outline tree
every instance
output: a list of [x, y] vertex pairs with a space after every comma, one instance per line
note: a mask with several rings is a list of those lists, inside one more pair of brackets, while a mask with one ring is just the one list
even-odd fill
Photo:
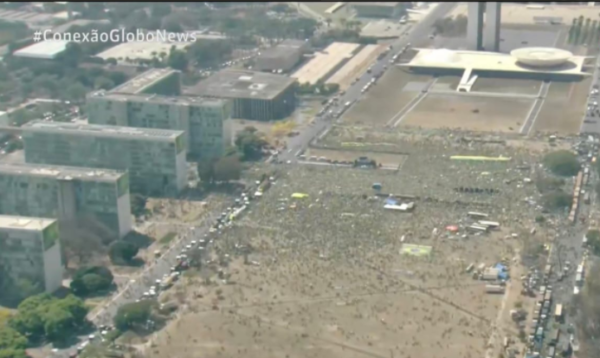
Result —
[[592, 229], [587, 232], [586, 236], [588, 240], [587, 244], [595, 255], [600, 255], [600, 230]]
[[548, 154], [543, 158], [543, 163], [553, 174], [567, 177], [576, 175], [580, 169], [580, 165], [575, 154], [567, 150], [560, 150]]
[[105, 77], [97, 77], [94, 83], [94, 88], [97, 89], [109, 90], [115, 87], [115, 83], [110, 79]]
[[27, 346], [27, 339], [21, 334], [17, 331], [8, 326], [4, 325], [0, 327], [0, 351], [8, 349], [20, 350], [24, 350]]
[[118, 263], [125, 262], [130, 262], [137, 255], [139, 248], [135, 245], [129, 242], [119, 240], [112, 243], [109, 248], [109, 256], [112, 262]]
[[175, 21], [171, 19], [168, 19], [164, 22], [163, 27], [167, 32], [171, 32], [178, 33], [184, 32], [183, 28], [180, 23]]
[[572, 201], [572, 196], [562, 191], [555, 191], [543, 195], [542, 200], [546, 209], [551, 210], [558, 210], [567, 208], [571, 205]]
[[134, 216], [139, 217], [146, 214], [148, 211], [146, 208], [147, 203], [147, 199], [145, 196], [138, 194], [132, 194], [131, 197], [131, 211]]
[[198, 162], [197, 165], [197, 170], [198, 176], [203, 183], [209, 184], [213, 182], [215, 174], [214, 169], [215, 160], [204, 160], [204, 161]]
[[256, 128], [250, 126], [243, 129], [236, 137], [235, 144], [238, 149], [242, 154], [242, 160], [252, 160], [259, 159], [262, 155], [262, 149], [267, 143], [264, 139], [259, 136]]
[[151, 16], [155, 18], [162, 18], [170, 14], [171, 12], [171, 7], [169, 3], [152, 3], [151, 6]]
[[79, 296], [84, 296], [90, 294], [92, 294], [109, 289], [113, 283], [113, 276], [109, 269], [103, 266], [94, 266], [87, 268], [83, 268], [77, 271], [73, 277], [70, 286], [72, 292]]
[[67, 311], [56, 306], [51, 306], [44, 314], [44, 330], [46, 338], [54, 342], [59, 342], [64, 341], [72, 334], [71, 330], [74, 326], [74, 320], [72, 315]]
[[117, 313], [114, 318], [115, 327], [122, 331], [125, 331], [145, 323], [151, 316], [152, 309], [154, 305], [154, 302], [149, 300], [144, 300], [142, 301], [125, 304], [118, 308]]
[[188, 65], [188, 60], [185, 52], [179, 50], [175, 50], [170, 52], [167, 62], [169, 66], [175, 69], [179, 70], [184, 71], [187, 69]]
[[52, 301], [52, 297], [48, 294], [41, 294], [35, 296], [29, 297], [19, 304], [18, 308], [18, 312], [10, 321], [10, 326], [25, 336], [29, 336], [38, 337], [44, 335], [44, 323], [42, 315], [39, 314], [39, 308], [45, 306]]
[[228, 156], [220, 158], [215, 164], [214, 167], [214, 179], [218, 181], [224, 181], [239, 180], [241, 176], [242, 167], [240, 162], [237, 156]]
[[10, 349], [0, 349], [0, 358], [29, 358], [30, 356], [26, 353], [25, 349], [12, 349], [8, 348]]
[[66, 88], [65, 93], [65, 98], [72, 101], [77, 102], [82, 102], [85, 97], [86, 93], [86, 88], [80, 83], [75, 83]]

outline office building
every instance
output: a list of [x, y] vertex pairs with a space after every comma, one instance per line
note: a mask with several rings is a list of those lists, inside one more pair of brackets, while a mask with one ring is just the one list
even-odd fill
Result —
[[181, 94], [181, 76], [179, 71], [169, 68], [158, 68], [156, 69], [151, 69], [110, 90], [111, 93], [134, 94], [156, 94], [172, 96]]
[[121, 238], [131, 231], [132, 227], [128, 173], [115, 170], [29, 164], [0, 164], [0, 215], [15, 215], [33, 217], [44, 217], [55, 218], [67, 221], [76, 220], [80, 218], [91, 219], [107, 228], [115, 238]]
[[158, 129], [95, 125], [83, 125], [67, 123], [33, 121], [21, 126], [26, 163], [114, 169], [129, 172], [130, 186], [131, 192], [149, 195], [175, 195], [186, 186], [187, 176], [185, 133], [181, 131]]
[[267, 121], [285, 118], [293, 112], [296, 106], [295, 87], [296, 80], [280, 75], [243, 70], [226, 69], [218, 72], [194, 86], [184, 91], [187, 95], [214, 98], [229, 99], [233, 101], [232, 118]]
[[115, 125], [119, 126], [181, 130], [186, 133], [187, 152], [194, 160], [216, 158], [223, 155], [226, 147], [232, 144], [230, 113], [231, 113], [231, 100], [209, 99], [190, 97], [168, 97], [159, 95], [106, 93], [104, 90], [92, 93], [88, 96], [86, 105], [89, 124]]
[[468, 4], [467, 44], [469, 50], [478, 51], [483, 50], [493, 52], [499, 52], [501, 17], [501, 2], [474, 2]]
[[19, 285], [14, 284], [10, 285], [5, 284], [26, 281], [38, 287], [40, 292], [44, 291], [50, 293], [55, 291], [62, 286], [63, 270], [58, 223], [56, 219], [9, 216], [0, 215], [0, 275], [5, 287], [9, 286], [13, 289], [18, 289]]
[[266, 71], [288, 72], [294, 68], [299, 63], [307, 49], [307, 44], [305, 41], [289, 39], [271, 48], [263, 50], [256, 58], [254, 68], [255, 70]]

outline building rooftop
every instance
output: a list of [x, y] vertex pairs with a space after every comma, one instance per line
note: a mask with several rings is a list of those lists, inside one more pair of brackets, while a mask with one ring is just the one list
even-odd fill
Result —
[[148, 128], [140, 128], [90, 124], [86, 125], [71, 123], [32, 121], [25, 124], [21, 127], [24, 133], [30, 132], [63, 133], [68, 133], [74, 135], [119, 138], [125, 138], [137, 140], [155, 140], [171, 141], [183, 134], [183, 131], [175, 130]]
[[37, 164], [0, 164], [0, 175], [20, 175], [35, 176], [59, 179], [60, 180], [72, 180], [114, 183], [126, 173], [110, 169], [103, 169], [79, 167], [60, 166]]
[[166, 68], [162, 68], [160, 69], [151, 69], [116, 87], [109, 92], [113, 93], [117, 93], [136, 94], [141, 92], [145, 89], [159, 81], [160, 81], [174, 74], [180, 72], [174, 69]]
[[293, 84], [295, 80], [285, 76], [244, 70], [227, 69], [218, 72], [206, 79], [201, 81], [193, 87], [186, 89], [184, 92], [190, 95], [215, 97], [226, 98], [237, 98], [260, 99], [268, 100], [273, 99]]
[[116, 101], [145, 102], [149, 102], [159, 104], [173, 104], [197, 106], [201, 106], [205, 107], [210, 106], [223, 106], [226, 102], [222, 99], [185, 96], [166, 96], [154, 94], [140, 94], [118, 93], [108, 92], [101, 90], [89, 94], [87, 98], [105, 98]]
[[60, 40], [60, 41], [49, 40], [47, 41], [38, 42], [20, 49], [14, 52], [12, 56], [28, 58], [47, 59], [53, 59], [66, 50], [69, 41]]
[[127, 62], [127, 59], [132, 60], [141, 59], [150, 60], [162, 52], [168, 54], [171, 48], [174, 47], [178, 50], [183, 50], [189, 46], [194, 42], [193, 38], [190, 36], [188, 41], [162, 41], [162, 38], [156, 37], [156, 41], [130, 42], [124, 42], [116, 45], [100, 53], [96, 54], [96, 56], [105, 60], [111, 58], [115, 59], [119, 62]]
[[554, 67], [543, 67], [527, 66], [519, 62], [519, 58], [512, 55], [492, 52], [452, 50], [444, 49], [416, 49], [420, 52], [408, 63], [400, 65], [404, 66], [418, 68], [432, 68], [463, 70], [470, 69], [473, 71], [488, 71], [501, 72], [524, 73], [538, 73], [549, 74], [589, 76], [589, 73], [583, 72], [583, 67], [586, 57], [574, 56], [566, 60], [562, 65]]
[[24, 230], [27, 231], [41, 231], [54, 223], [57, 219], [29, 217], [19, 216], [0, 215], [0, 229]]
[[344, 60], [352, 57], [355, 50], [361, 46], [358, 44], [352, 43], [334, 42], [321, 52], [316, 52], [313, 58], [290, 77], [296, 78], [299, 83], [305, 83], [314, 84], [323, 79], [338, 65]]

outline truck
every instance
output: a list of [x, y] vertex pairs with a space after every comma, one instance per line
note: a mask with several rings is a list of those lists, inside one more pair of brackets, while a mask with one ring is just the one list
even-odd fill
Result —
[[486, 290], [486, 293], [498, 294], [502, 294], [505, 292], [505, 288], [504, 286], [496, 285], [491, 285], [489, 284], [485, 286]]

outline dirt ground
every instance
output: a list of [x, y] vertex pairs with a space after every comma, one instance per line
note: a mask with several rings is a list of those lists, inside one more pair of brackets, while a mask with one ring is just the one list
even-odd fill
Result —
[[578, 134], [586, 107], [586, 103], [589, 92], [591, 79], [586, 79], [580, 82], [552, 82], [549, 87], [548, 94], [533, 127], [533, 131], [558, 133], [563, 134]]
[[461, 129], [475, 131], [485, 131], [514, 132], [518, 131], [534, 101], [525, 99], [502, 98], [465, 95], [453, 95], [429, 94], [410, 112], [406, 116], [401, 123], [401, 126], [416, 126], [424, 128], [444, 128]]
[[370, 88], [368, 92], [364, 94], [362, 99], [358, 102], [342, 117], [345, 124], [354, 125], [360, 125], [384, 127], [392, 119], [414, 98], [421, 92], [415, 91], [403, 91], [405, 85], [411, 82], [427, 83], [433, 79], [429, 76], [423, 76], [411, 74], [395, 67], [390, 67], [375, 85]]
[[406, 158], [405, 156], [398, 154], [356, 151], [349, 151], [309, 148], [305, 154], [308, 158], [309, 156], [324, 157], [332, 160], [343, 161], [352, 161], [357, 159], [358, 157], [365, 156], [376, 161], [377, 163], [381, 163], [383, 165], [398, 168]]
[[[265, 211], [259, 208], [255, 214], [223, 239], [238, 243], [244, 233], [259, 250], [255, 257], [258, 266], [242, 266], [239, 261], [234, 262], [229, 270], [232, 274], [229, 285], [216, 285], [197, 290], [203, 297], [190, 304], [191, 310], [158, 337], [147, 357], [162, 357], [167, 352], [182, 357], [270, 357], [313, 357], [317, 358], [352, 357], [415, 357], [425, 354], [431, 358], [454, 356], [479, 358], [483, 356], [486, 342], [491, 334], [491, 323], [497, 315], [503, 296], [485, 295], [483, 282], [473, 280], [463, 270], [471, 262], [495, 262], [512, 253], [509, 242], [492, 237], [461, 241], [439, 237], [427, 237], [424, 230], [409, 236], [410, 243], [434, 246], [430, 258], [419, 258], [397, 254], [402, 245], [395, 232], [406, 232], [404, 225], [395, 229], [382, 223], [380, 237], [362, 245], [357, 241], [351, 256], [342, 255], [331, 246], [341, 244], [336, 237], [322, 237], [332, 245], [312, 246], [315, 239], [306, 238], [306, 243], [293, 243], [299, 239], [280, 223], [267, 226]], [[294, 212], [281, 215], [306, 216], [298, 224], [305, 226], [312, 222], [305, 235], [319, 235], [318, 231], [311, 231], [329, 217], [326, 211], [338, 213], [365, 212], [364, 201], [353, 201], [341, 206], [321, 198], [314, 190], [309, 193], [317, 198], [299, 205]], [[332, 229], [355, 222], [353, 226], [374, 218], [370, 215], [361, 219], [341, 219]], [[393, 216], [384, 214], [381, 219], [399, 223]], [[360, 235], [343, 239], [353, 241], [365, 239]], [[281, 187], [288, 195], [293, 188]], [[218, 289], [222, 299], [215, 301]], [[432, 212], [424, 209], [420, 215]], [[419, 221], [414, 215], [409, 220]], [[216, 301], [218, 309], [211, 308]]]

